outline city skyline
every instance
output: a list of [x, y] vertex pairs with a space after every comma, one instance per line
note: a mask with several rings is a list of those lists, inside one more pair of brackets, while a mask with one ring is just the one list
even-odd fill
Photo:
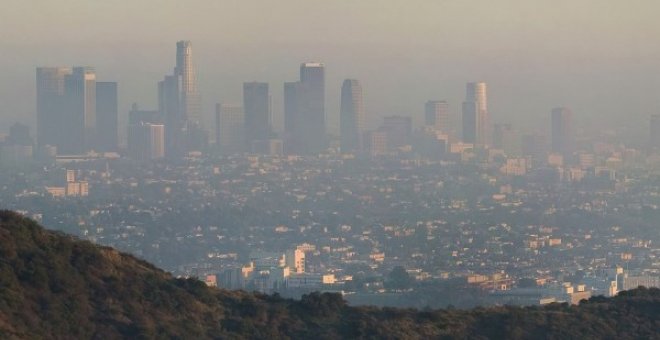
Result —
[[[284, 83], [285, 124], [284, 132], [273, 133], [271, 121], [271, 97], [268, 82], [244, 82], [240, 129], [221, 127], [221, 120], [234, 122], [234, 118], [227, 120], [220, 116], [222, 104], [216, 104], [214, 121], [215, 129], [209, 128], [200, 117], [199, 92], [197, 88], [190, 41], [177, 41], [175, 71], [158, 83], [158, 114], [163, 122], [149, 124], [165, 124], [165, 150], [169, 157], [178, 158], [192, 151], [204, 151], [211, 140], [215, 141], [216, 148], [221, 146], [220, 130], [231, 131], [233, 144], [239, 143], [233, 139], [241, 139], [240, 145], [230, 147], [233, 152], [251, 152], [255, 150], [278, 150], [277, 144], [283, 141], [286, 154], [312, 154], [325, 151], [332, 133], [325, 123], [333, 117], [346, 121], [351, 120], [359, 132], [357, 141], [366, 136], [364, 101], [360, 81], [346, 78], [341, 86], [341, 113], [326, 113], [325, 63], [305, 62], [300, 64], [300, 81]], [[52, 130], [51, 135], [59, 133], [61, 140], [49, 143], [40, 141], [55, 140], [53, 136], [48, 136], [41, 127], [37, 129], [37, 144], [59, 146], [58, 154], [71, 154], [89, 151], [118, 151], [120, 130], [130, 134], [130, 127], [137, 124], [129, 119], [128, 130], [118, 127], [118, 82], [97, 82], [94, 67], [38, 67], [36, 87], [38, 92], [37, 107], [42, 109], [35, 115], [44, 122], [43, 126], [62, 126]], [[441, 134], [434, 138], [446, 139], [445, 143], [458, 139], [479, 148], [489, 147], [495, 142], [500, 149], [507, 143], [509, 150], [516, 149], [512, 144], [513, 129], [510, 122], [492, 122], [488, 109], [487, 86], [485, 82], [467, 82], [460, 121], [462, 132], [456, 131], [449, 110], [450, 104], [445, 100], [428, 100], [424, 106], [423, 124]], [[543, 139], [549, 137], [552, 151], [563, 155], [566, 160], [569, 156], [576, 128], [573, 113], [563, 106], [552, 109], [550, 128], [546, 131], [528, 130], [522, 137], [524, 147], [533, 148]], [[385, 116], [380, 129], [390, 130], [390, 139], [411, 140], [412, 132], [421, 126], [414, 123], [415, 114]], [[396, 119], [406, 119], [407, 133], [393, 132], [391, 123]], [[387, 150], [410, 144], [390, 140]], [[68, 120], [46, 121], [66, 114]], [[349, 132], [348, 123], [339, 130]], [[358, 114], [350, 113], [351, 105]], [[97, 120], [97, 109], [102, 116]], [[42, 110], [52, 111], [50, 116]], [[77, 123], [82, 128], [74, 129]], [[346, 143], [345, 137], [339, 143]], [[251, 112], [244, 111], [247, 106]]]
[[69, 0], [39, 3], [5, 0], [0, 13], [0, 188], [0, 334], [20, 338], [52, 333], [59, 338], [173, 337], [418, 338], [532, 338], [539, 335], [584, 338], [655, 337], [654, 317], [660, 315], [660, 292], [660, 45], [654, 43], [660, 28], [658, 0], [635, 0], [625, 3], [597, 0], [325, 1], [291, 0], [269, 3], [257, 0], [138, 1], [128, 2]]
[[[212, 121], [215, 102], [239, 102], [242, 82], [257, 79], [272, 84], [273, 127], [279, 131], [283, 125], [282, 83], [296, 74], [289, 66], [301, 60], [323, 60], [328, 66], [328, 98], [339, 97], [339, 86], [345, 77], [360, 79], [368, 91], [368, 126], [373, 127], [386, 115], [412, 114], [416, 125], [423, 119], [418, 104], [432, 98], [441, 98], [450, 102], [453, 116], [457, 116], [464, 93], [460, 85], [471, 78], [484, 80], [497, 90], [489, 104], [493, 122], [516, 120], [528, 127], [538, 127], [549, 107], [567, 106], [580, 113], [578, 124], [593, 117], [603, 122], [623, 123], [643, 129], [649, 115], [660, 111], [660, 99], [656, 98], [658, 70], [654, 63], [660, 56], [660, 50], [645, 41], [659, 26], [651, 14], [660, 4], [643, 0], [638, 6], [587, 1], [578, 6], [566, 1], [529, 4], [510, 1], [500, 2], [499, 6], [485, 6], [482, 0], [457, 3], [380, 4], [373, 6], [335, 2], [321, 5], [328, 14], [321, 17], [299, 16], [297, 22], [287, 19], [310, 9], [310, 4], [284, 4], [257, 26], [238, 32], [226, 28], [254, 9], [255, 3], [235, 4], [237, 13], [217, 12], [226, 20], [193, 20], [184, 27], [168, 27], [162, 19], [145, 18], [139, 14], [148, 9], [157, 11], [157, 16], [189, 18], [197, 16], [209, 19], [209, 9], [221, 5], [205, 2], [188, 4], [184, 13], [171, 4], [146, 1], [128, 5], [79, 3], [73, 11], [63, 12], [64, 6], [43, 5], [44, 11], [28, 11], [29, 4], [9, 0], [1, 16], [6, 29], [1, 32], [4, 51], [3, 78], [0, 82], [0, 100], [4, 103], [0, 121], [8, 125], [16, 120], [34, 127], [34, 88], [27, 80], [35, 65], [94, 65], [99, 74], [113, 74], [120, 85], [120, 122], [125, 122], [132, 103], [137, 102], [144, 107], [156, 106], [157, 99], [151, 87], [171, 65], [171, 43], [184, 37], [195, 42], [199, 89], [204, 92], [203, 105], [205, 119]], [[331, 16], [351, 12], [346, 27], [330, 26]], [[115, 19], [136, 16], [142, 19], [115, 26]], [[339, 112], [339, 104], [328, 100], [327, 112]], [[331, 131], [338, 131], [338, 118], [327, 122]], [[114, 27], [103, 34], [91, 35], [98, 27]], [[476, 9], [468, 19], [461, 15], [471, 8]], [[310, 31], [302, 29], [307, 25], [316, 29]], [[404, 87], [417, 90], [404, 93]]]

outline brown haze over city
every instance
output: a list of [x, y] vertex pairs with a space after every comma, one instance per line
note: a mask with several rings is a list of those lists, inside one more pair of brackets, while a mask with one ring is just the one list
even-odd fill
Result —
[[145, 108], [156, 108], [156, 84], [174, 63], [175, 41], [191, 39], [207, 123], [211, 121], [212, 106], [217, 102], [241, 103], [242, 82], [256, 80], [271, 83], [275, 128], [282, 126], [282, 82], [296, 80], [300, 61], [321, 61], [326, 64], [327, 112], [329, 130], [337, 130], [341, 80], [348, 77], [362, 80], [369, 123], [374, 126], [381, 116], [396, 114], [412, 115], [417, 125], [421, 122], [424, 102], [432, 98], [449, 100], [454, 126], [460, 126], [459, 114], [466, 82], [478, 80], [489, 83], [489, 110], [494, 122], [514, 121], [518, 125], [541, 129], [547, 127], [550, 108], [557, 106], [571, 106], [578, 123], [624, 124], [633, 129], [646, 127], [649, 114], [660, 113], [660, 46], [658, 42], [660, 2], [652, 0], [609, 1], [595, 0], [481, 0], [409, 0], [405, 1], [375, 0], [345, 1], [287, 0], [279, 1], [229, 0], [48, 1], [3, 0], [0, 20], [0, 122], [5, 126], [17, 120], [35, 126], [35, 66], [94, 65], [99, 79], [120, 83], [120, 118], [123, 122], [133, 101]]

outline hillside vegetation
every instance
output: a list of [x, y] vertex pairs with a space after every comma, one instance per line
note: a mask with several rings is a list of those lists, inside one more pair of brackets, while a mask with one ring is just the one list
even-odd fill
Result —
[[115, 250], [42, 228], [35, 222], [9, 211], [0, 211], [0, 339], [101, 339], [130, 338], [134, 339], [297, 338], [334, 339], [338, 338], [421, 339], [437, 338], [578, 339], [596, 338], [621, 339], [647, 339], [660, 338], [660, 290], [642, 288], [621, 293], [615, 298], [596, 297], [573, 307], [561, 303], [542, 307], [498, 307], [469, 310], [447, 310], [425, 311], [403, 309], [348, 306], [339, 294], [309, 294], [298, 301], [272, 296], [209, 288], [196, 279], [177, 279], [146, 262]]

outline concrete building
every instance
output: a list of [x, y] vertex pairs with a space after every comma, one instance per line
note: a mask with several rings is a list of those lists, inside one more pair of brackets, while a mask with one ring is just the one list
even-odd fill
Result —
[[285, 252], [285, 257], [286, 265], [290, 268], [293, 273], [305, 273], [305, 251], [298, 249], [292, 249]]
[[440, 101], [434, 100], [432, 101], [428, 101], [425, 105], [425, 125], [445, 134], [448, 134], [450, 130], [449, 109], [449, 104], [445, 101]]
[[36, 83], [37, 91], [37, 133], [39, 146], [51, 145], [57, 147], [57, 154], [80, 154], [93, 149], [96, 142], [96, 75], [92, 67], [39, 67], [36, 71], [37, 79]]
[[128, 137], [128, 152], [130, 157], [136, 160], [152, 160], [165, 157], [165, 127], [163, 124], [159, 124], [146, 122], [138, 122], [140, 123], [129, 126]]
[[191, 152], [199, 152], [206, 148], [208, 137], [203, 125], [201, 99], [197, 85], [196, 72], [193, 64], [192, 51], [192, 45], [190, 41], [177, 41], [176, 46], [176, 65], [172, 75], [166, 75], [158, 85], [159, 109], [164, 119], [164, 124], [166, 128], [166, 155], [171, 158], [180, 158]]
[[222, 154], [231, 155], [245, 151], [245, 114], [243, 109], [240, 105], [218, 104], [216, 106], [216, 145]]
[[463, 142], [473, 144], [477, 148], [483, 148], [489, 145], [489, 137], [490, 121], [487, 106], [487, 90], [486, 83], [482, 82], [471, 82], [466, 84], [466, 98], [463, 104], [462, 110], [463, 126]]
[[366, 119], [363, 100], [362, 87], [359, 81], [355, 79], [345, 79], [342, 85], [341, 92], [340, 123], [340, 148], [343, 153], [359, 151], [363, 149], [362, 137], [365, 130]]
[[56, 147], [63, 143], [65, 129], [67, 125], [65, 118], [66, 105], [65, 90], [65, 78], [73, 72], [70, 67], [40, 67], [36, 69], [36, 98], [37, 120], [37, 142], [40, 148], [48, 145]]
[[252, 149], [254, 142], [271, 139], [273, 136], [271, 126], [271, 100], [269, 92], [269, 87], [268, 83], [254, 82], [248, 82], [243, 84], [243, 106], [245, 114], [244, 117], [245, 135], [246, 151], [257, 152]]
[[116, 152], [118, 149], [118, 94], [116, 82], [97, 82], [96, 85], [96, 151], [105, 152]]
[[327, 143], [325, 121], [325, 66], [321, 63], [303, 63], [300, 67], [300, 81], [285, 83], [284, 88], [285, 124], [285, 151], [289, 154], [314, 154], [322, 152], [326, 149]]

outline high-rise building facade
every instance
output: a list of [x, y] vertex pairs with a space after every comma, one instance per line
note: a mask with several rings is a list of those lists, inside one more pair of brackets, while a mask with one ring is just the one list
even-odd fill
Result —
[[176, 45], [176, 65], [172, 75], [168, 75], [158, 84], [159, 104], [159, 109], [165, 120], [166, 134], [166, 155], [171, 158], [178, 158], [184, 156], [191, 151], [200, 151], [205, 148], [207, 141], [207, 136], [203, 127], [202, 116], [201, 96], [198, 90], [195, 70], [192, 58], [192, 46], [190, 41], [179, 41]]
[[242, 107], [238, 105], [216, 104], [216, 145], [222, 154], [231, 155], [245, 151], [244, 145], [245, 146], [244, 140], [245, 135], [244, 130], [245, 113]]
[[254, 151], [254, 143], [258, 141], [263, 141], [272, 138], [271, 121], [271, 104], [268, 83], [256, 82], [247, 82], [243, 84], [243, 104], [245, 115], [244, 123], [245, 131], [246, 150]]
[[574, 141], [572, 127], [572, 113], [570, 109], [563, 107], [553, 108], [551, 112], [551, 148], [552, 152], [563, 155], [565, 162], [572, 152]]
[[166, 147], [166, 127], [162, 116], [159, 110], [140, 110], [136, 104], [133, 104], [131, 111], [129, 112], [128, 127], [128, 156], [136, 160], [151, 160], [165, 157]]
[[66, 147], [64, 151], [68, 153], [81, 153], [93, 149], [96, 143], [96, 75], [94, 69], [90, 67], [74, 67], [71, 75], [66, 78], [65, 82], [66, 92], [68, 97], [67, 101], [69, 105], [70, 121], [72, 125], [65, 143]]
[[303, 126], [304, 120], [303, 116], [304, 112], [304, 91], [302, 83], [298, 82], [286, 82], [284, 85], [284, 125], [285, 135], [284, 137], [285, 143], [284, 147], [287, 154], [293, 154], [304, 153], [305, 149], [304, 144], [304, 140], [305, 136], [303, 134], [304, 130]]
[[482, 82], [471, 82], [466, 84], [466, 98], [463, 104], [462, 110], [463, 126], [463, 142], [473, 144], [478, 148], [483, 148], [489, 145], [489, 116], [487, 108], [487, 102], [486, 83]]
[[145, 122], [140, 122], [137, 124], [130, 125], [128, 129], [128, 149], [129, 155], [132, 159], [144, 161], [157, 159], [165, 157], [165, 126], [161, 124]]
[[342, 152], [360, 151], [363, 147], [362, 139], [365, 131], [366, 119], [363, 101], [362, 87], [359, 81], [355, 79], [345, 79], [342, 85], [341, 92], [340, 123], [340, 147]]
[[300, 67], [300, 81], [293, 83], [285, 83], [285, 132], [286, 143], [285, 148], [287, 153], [312, 154], [322, 152], [327, 146], [325, 119], [325, 66], [321, 63], [303, 63]]
[[180, 89], [181, 101], [181, 107], [183, 111], [183, 115], [190, 125], [200, 126], [202, 122], [201, 97], [198, 89], [195, 69], [193, 65], [192, 54], [192, 45], [190, 41], [180, 41], [175, 45], [177, 46], [176, 55], [176, 65], [174, 75], [181, 77], [181, 85]]
[[65, 117], [66, 110], [65, 85], [65, 79], [73, 71], [68, 67], [38, 67], [36, 71], [37, 137], [37, 142], [40, 147], [48, 145], [56, 147], [62, 144], [67, 123]]
[[96, 129], [97, 137], [96, 150], [103, 152], [114, 152], [118, 150], [118, 95], [116, 82], [96, 82]]
[[428, 101], [425, 105], [425, 125], [433, 128], [437, 131], [444, 133], [449, 133], [449, 104], [445, 101]]
[[96, 145], [96, 75], [92, 67], [39, 67], [37, 71], [37, 110], [38, 142], [40, 146], [52, 145], [56, 147], [59, 154], [78, 154], [94, 149]]

